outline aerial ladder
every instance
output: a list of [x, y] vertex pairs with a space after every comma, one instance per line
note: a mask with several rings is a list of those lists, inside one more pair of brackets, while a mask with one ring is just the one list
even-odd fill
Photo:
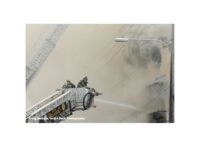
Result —
[[45, 33], [41, 36], [40, 37], [33, 47], [32, 51], [33, 50], [35, 50], [37, 51], [28, 62], [26, 66], [26, 86], [28, 86], [30, 82], [33, 78], [34, 76], [45, 61], [49, 55], [56, 46], [57, 43], [61, 37], [64, 33], [66, 29], [70, 25], [59, 24], [55, 24], [53, 25], [49, 25]]
[[29, 123], [47, 123], [60, 122], [64, 120], [69, 116], [75, 111], [80, 110], [86, 110], [93, 106], [94, 98], [94, 97], [102, 94], [103, 93], [98, 93], [94, 88], [84, 87], [80, 88], [64, 88], [56, 90], [54, 93], [49, 96], [26, 110], [26, 122]]

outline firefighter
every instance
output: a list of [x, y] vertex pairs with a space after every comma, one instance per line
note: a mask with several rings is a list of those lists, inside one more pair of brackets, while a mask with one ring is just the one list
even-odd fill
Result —
[[67, 80], [65, 84], [64, 84], [62, 88], [75, 88], [75, 86], [71, 81]]
[[87, 76], [85, 77], [80, 81], [79, 82], [77, 86], [79, 88], [86, 87], [88, 83], [88, 79]]

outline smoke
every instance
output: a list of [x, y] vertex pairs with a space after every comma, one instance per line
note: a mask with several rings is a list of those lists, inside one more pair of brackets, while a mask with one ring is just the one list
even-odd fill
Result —
[[[140, 25], [140, 31], [136, 30], [132, 34], [133, 38], [138, 38], [138, 41], [136, 40], [129, 41], [127, 48], [123, 50], [123, 58], [125, 65], [123, 66], [130, 67], [125, 69], [121, 68], [118, 74], [124, 76], [121, 81], [117, 83], [113, 87], [114, 91], [115, 89], [115, 94], [123, 99], [125, 99], [128, 103], [138, 107], [143, 115], [143, 111], [150, 112], [157, 111], [157, 109], [168, 110], [169, 86], [169, 68], [170, 60], [169, 55], [170, 53], [166, 46], [165, 42], [170, 39], [171, 30], [170, 25]], [[163, 81], [158, 82], [154, 79], [162, 75], [166, 75]], [[151, 40], [143, 40], [141, 39], [153, 39]], [[153, 84], [155, 86], [149, 86]]]
[[161, 62], [161, 57], [160, 48], [156, 47], [158, 46], [153, 46], [151, 49], [150, 53], [151, 59], [153, 62], [160, 64]]

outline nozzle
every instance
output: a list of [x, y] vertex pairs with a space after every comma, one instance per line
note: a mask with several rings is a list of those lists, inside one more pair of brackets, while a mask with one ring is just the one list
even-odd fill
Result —
[[101, 95], [103, 95], [103, 93], [96, 92], [96, 96]]

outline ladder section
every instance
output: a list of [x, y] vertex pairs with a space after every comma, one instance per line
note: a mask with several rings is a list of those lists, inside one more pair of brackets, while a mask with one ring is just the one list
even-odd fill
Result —
[[37, 43], [34, 47], [36, 48], [37, 52], [32, 58], [28, 64], [27, 63], [26, 70], [26, 83], [27, 87], [30, 81], [41, 66], [47, 58], [51, 52], [55, 47], [58, 41], [64, 33], [64, 32], [69, 25], [60, 24], [58, 25], [50, 25], [45, 34], [39, 39]]

